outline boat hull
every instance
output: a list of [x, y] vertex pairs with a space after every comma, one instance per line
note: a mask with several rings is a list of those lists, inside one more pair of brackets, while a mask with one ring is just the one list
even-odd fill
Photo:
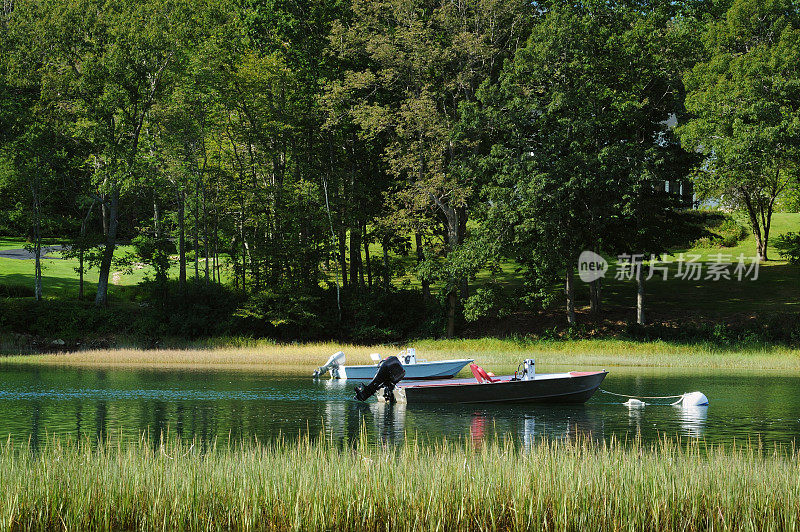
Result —
[[576, 372], [561, 374], [538, 375], [534, 380], [510, 380], [510, 377], [501, 377], [498, 382], [486, 383], [478, 383], [472, 379], [463, 379], [447, 381], [442, 383], [415, 383], [405, 382], [399, 385], [395, 394], [397, 400], [412, 403], [558, 403], [585, 403], [597, 390], [608, 373], [604, 371], [597, 372]]
[[[473, 359], [458, 359], [451, 360], [428, 362], [419, 362], [412, 364], [403, 365], [405, 372], [404, 380], [444, 379], [453, 377], [467, 365], [473, 361]], [[370, 380], [374, 378], [378, 367], [377, 365], [360, 365], [358, 366], [344, 366], [344, 371], [338, 371], [338, 378], [354, 379], [361, 380]]]

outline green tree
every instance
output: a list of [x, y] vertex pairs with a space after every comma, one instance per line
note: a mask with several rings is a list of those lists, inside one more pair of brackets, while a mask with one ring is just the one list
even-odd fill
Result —
[[29, 0], [18, 4], [27, 4], [25, 23], [30, 41], [40, 43], [42, 88], [41, 97], [48, 111], [57, 116], [69, 135], [91, 146], [94, 180], [102, 206], [105, 231], [104, 250], [95, 304], [106, 305], [108, 280], [118, 234], [121, 195], [134, 187], [142, 176], [137, 171], [140, 160], [140, 141], [148, 113], [178, 77], [187, 45], [186, 40], [190, 27], [190, 3], [180, 1], [131, 3], [119, 1], [73, 0], [65, 1]]
[[762, 2], [735, 0], [722, 18], [708, 23], [703, 38], [705, 57], [684, 77], [687, 90], [686, 105], [692, 117], [678, 129], [684, 145], [702, 153], [706, 158], [698, 173], [698, 190], [703, 196], [744, 211], [747, 215], [756, 241], [759, 260], [766, 260], [772, 215], [776, 201], [798, 174], [798, 139], [800, 135], [800, 17], [797, 4], [790, 0], [766, 0]]
[[581, 250], [616, 253], [643, 239], [632, 238], [658, 223], [669, 206], [667, 201], [648, 201], [649, 209], [640, 208], [647, 198], [664, 198], [654, 167], [663, 137], [668, 134], [666, 121], [677, 106], [678, 83], [671, 48], [674, 36], [666, 31], [665, 17], [658, 13], [647, 13], [617, 5], [589, 4], [585, 6], [554, 6], [535, 27], [525, 47], [519, 50], [507, 68], [500, 86], [484, 86], [481, 94], [487, 130], [494, 130], [499, 139], [484, 162], [496, 176], [484, 189], [488, 200], [487, 225], [504, 242], [507, 252], [528, 267], [536, 298], [549, 299], [558, 275], [564, 280], [568, 324], [575, 324], [574, 269]]
[[[388, 204], [392, 218], [414, 232], [433, 237], [442, 244], [430, 242], [426, 247], [428, 260], [446, 260], [465, 240], [470, 209], [476, 196], [472, 173], [464, 171], [463, 161], [475, 154], [476, 144], [454, 135], [462, 104], [475, 100], [478, 86], [499, 73], [503, 60], [524, 36], [529, 5], [525, 2], [473, 1], [456, 3], [432, 0], [406, 1], [393, 0], [377, 1], [353, 0], [351, 20], [335, 24], [330, 40], [332, 50], [348, 68], [330, 88], [330, 97], [348, 102], [345, 107], [351, 119], [367, 138], [385, 138], [384, 159], [395, 181]], [[466, 294], [467, 278], [448, 279], [444, 282], [447, 305], [447, 335], [454, 336], [459, 295]], [[442, 268], [439, 273], [453, 272], [460, 275], [464, 268]], [[436, 249], [441, 250], [439, 257], [431, 256]]]

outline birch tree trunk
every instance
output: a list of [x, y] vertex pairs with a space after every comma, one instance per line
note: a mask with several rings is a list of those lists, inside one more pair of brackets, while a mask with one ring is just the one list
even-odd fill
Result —
[[107, 302], [108, 282], [117, 238], [118, 222], [119, 190], [113, 190], [107, 197], [107, 202], [106, 209], [107, 213], [108, 231], [104, 247], [103, 255], [100, 266], [98, 285], [95, 301], [95, 306], [106, 306]]
[[[415, 235], [415, 243], [417, 259], [418, 266], [424, 259], [424, 253], [422, 243], [423, 242], [421, 233], [417, 232]], [[421, 281], [421, 286], [423, 298], [425, 302], [429, 301], [431, 296], [430, 289], [430, 284], [429, 280], [425, 279]]]
[[576, 325], [574, 290], [574, 272], [571, 260], [567, 266], [565, 278], [565, 293], [566, 299], [567, 321], [570, 327]]
[[645, 286], [644, 269], [642, 261], [640, 259], [635, 266], [637, 287], [637, 324], [644, 325], [645, 323], [644, 304], [645, 306]]
[[34, 177], [34, 183], [30, 184], [33, 197], [34, 233], [34, 253], [35, 265], [34, 288], [35, 299], [40, 302], [42, 298], [42, 281], [41, 258], [41, 210], [38, 186], [38, 178]]
[[178, 209], [177, 216], [179, 235], [179, 287], [181, 294], [185, 294], [186, 282], [186, 263], [185, 240], [185, 192], [182, 187], [177, 193]]
[[365, 258], [365, 266], [367, 278], [368, 287], [371, 291], [372, 287], [372, 278], [371, 265], [369, 245], [369, 239], [367, 233], [367, 226], [364, 222], [363, 229], [363, 233], [364, 237], [363, 241]]

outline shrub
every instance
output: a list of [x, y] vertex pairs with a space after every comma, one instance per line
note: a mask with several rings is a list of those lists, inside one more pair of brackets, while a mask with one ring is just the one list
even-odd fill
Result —
[[780, 256], [791, 264], [795, 265], [800, 264], [800, 232], [789, 232], [776, 238], [775, 242], [775, 246]]
[[315, 294], [305, 294], [283, 290], [274, 290], [270, 289], [254, 294], [241, 306], [233, 313], [234, 325], [237, 332], [259, 336], [274, 337], [285, 339], [310, 339], [319, 337], [324, 329], [325, 320], [321, 319], [320, 298]]
[[34, 297], [34, 291], [33, 287], [24, 285], [6, 284], [0, 284], [0, 297], [13, 298], [21, 298]]

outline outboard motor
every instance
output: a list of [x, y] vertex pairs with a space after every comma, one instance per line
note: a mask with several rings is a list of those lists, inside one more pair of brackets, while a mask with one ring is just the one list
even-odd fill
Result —
[[330, 357], [326, 363], [322, 366], [316, 369], [312, 375], [313, 378], [318, 378], [326, 373], [330, 370], [337, 370], [339, 367], [344, 365], [346, 360], [345, 355], [342, 351], [338, 351]]
[[399, 360], [396, 356], [390, 356], [380, 362], [376, 375], [372, 381], [365, 385], [359, 385], [355, 387], [355, 398], [361, 401], [365, 401], [374, 394], [381, 388], [385, 388], [385, 394], [389, 397], [394, 389], [396, 384], [402, 380], [405, 375], [405, 370]]

